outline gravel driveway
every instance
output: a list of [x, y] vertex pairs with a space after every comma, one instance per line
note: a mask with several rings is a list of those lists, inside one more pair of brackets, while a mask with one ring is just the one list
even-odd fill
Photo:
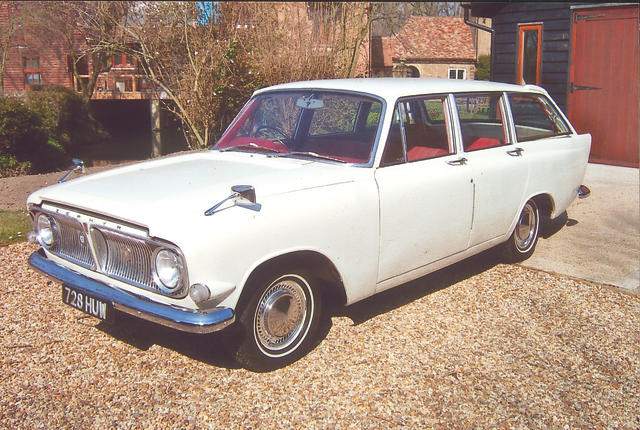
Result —
[[640, 398], [639, 298], [607, 287], [511, 265], [494, 265], [495, 257], [486, 253], [347, 308], [335, 308], [322, 330], [318, 346], [302, 360], [272, 373], [258, 374], [235, 368], [224, 356], [217, 336], [186, 335], [146, 323], [105, 325], [61, 303], [60, 287], [28, 269], [25, 259], [37, 247], [24, 243], [0, 248], [0, 359], [3, 368], [0, 386], [0, 426], [10, 428], [372, 428], [465, 427], [640, 428], [639, 408]]

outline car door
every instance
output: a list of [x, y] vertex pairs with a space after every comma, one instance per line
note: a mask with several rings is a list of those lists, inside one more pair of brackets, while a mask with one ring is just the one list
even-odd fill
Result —
[[446, 96], [402, 100], [395, 105], [394, 117], [380, 165], [375, 174], [379, 192], [380, 206], [380, 253], [378, 279], [379, 283], [407, 273], [464, 250], [468, 243], [473, 202], [471, 176], [471, 170], [461, 159], [455, 148], [451, 131], [450, 102]]
[[520, 210], [529, 175], [525, 152], [512, 143], [504, 112], [508, 112], [503, 94], [499, 93], [468, 93], [454, 95], [457, 114], [455, 118], [462, 139], [465, 159], [472, 172], [474, 203], [472, 226], [468, 246], [472, 247], [504, 235], [509, 232], [514, 219]]

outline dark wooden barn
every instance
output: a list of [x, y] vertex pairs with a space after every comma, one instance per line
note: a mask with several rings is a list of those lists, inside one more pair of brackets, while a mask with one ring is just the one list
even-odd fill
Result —
[[590, 161], [638, 168], [639, 126], [639, 77], [638, 68], [639, 56], [638, 3], [547, 3], [543, 2], [509, 3], [473, 3], [468, 5], [471, 16], [492, 18], [492, 80], [520, 84], [536, 84], [545, 88], [568, 116], [578, 131], [591, 133], [593, 140]]

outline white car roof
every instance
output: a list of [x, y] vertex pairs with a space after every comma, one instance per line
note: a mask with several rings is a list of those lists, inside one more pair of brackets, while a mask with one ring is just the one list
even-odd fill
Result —
[[485, 81], [426, 78], [353, 78], [349, 79], [335, 79], [304, 81], [294, 82], [276, 85], [257, 90], [254, 95], [269, 91], [295, 89], [326, 89], [346, 91], [352, 91], [377, 95], [389, 100], [413, 95], [436, 94], [456, 92], [482, 92], [501, 91], [536, 92], [546, 94], [546, 90], [534, 85], [518, 85]]

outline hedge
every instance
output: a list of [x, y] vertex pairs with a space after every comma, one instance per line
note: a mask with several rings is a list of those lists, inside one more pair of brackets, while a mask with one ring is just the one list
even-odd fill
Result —
[[71, 90], [55, 86], [35, 86], [20, 97], [0, 96], [0, 177], [47, 172], [66, 168], [70, 162], [70, 154], [77, 154], [82, 147], [105, 142], [109, 136], [102, 127], [90, 114], [87, 105], [80, 96]]

